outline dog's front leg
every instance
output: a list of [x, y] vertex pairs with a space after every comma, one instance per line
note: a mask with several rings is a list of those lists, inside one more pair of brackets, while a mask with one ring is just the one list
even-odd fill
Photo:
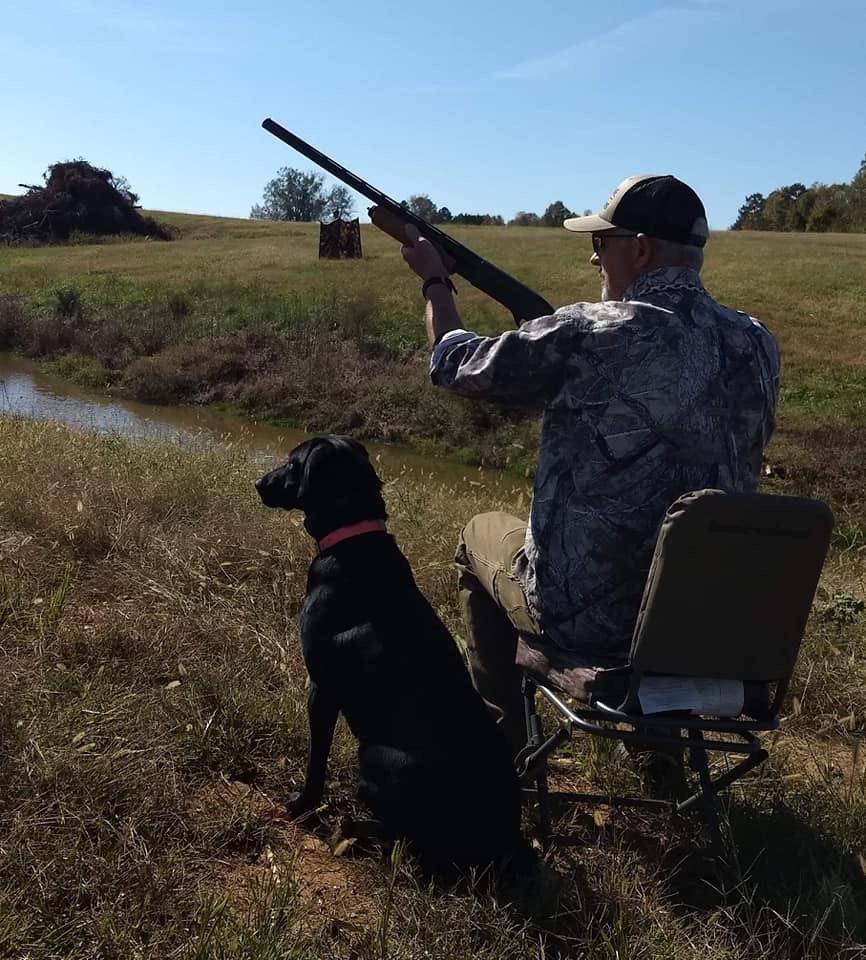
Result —
[[315, 809], [320, 804], [324, 789], [327, 767], [327, 761], [339, 712], [339, 704], [333, 695], [319, 687], [315, 682], [311, 682], [308, 694], [308, 714], [310, 738], [304, 786], [300, 792], [289, 796], [287, 804], [288, 812], [294, 817], [298, 817]]

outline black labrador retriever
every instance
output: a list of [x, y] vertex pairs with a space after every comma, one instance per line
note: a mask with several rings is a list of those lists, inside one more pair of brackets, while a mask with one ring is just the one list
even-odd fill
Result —
[[310, 565], [300, 624], [302, 651], [311, 683], [308, 701], [310, 740], [304, 787], [289, 800], [289, 813], [296, 818], [320, 805], [334, 727], [341, 710], [359, 745], [359, 796], [392, 837], [405, 839], [423, 868], [432, 873], [485, 864], [509, 864], [508, 870], [530, 869], [532, 855], [520, 832], [520, 791], [507, 744], [473, 685], [453, 638], [416, 585], [409, 564], [385, 526], [386, 513], [379, 479], [363, 446], [350, 438], [330, 435], [306, 440], [291, 452], [285, 464], [261, 477], [255, 486], [266, 507], [303, 510], [305, 530], [319, 542], [320, 552]]

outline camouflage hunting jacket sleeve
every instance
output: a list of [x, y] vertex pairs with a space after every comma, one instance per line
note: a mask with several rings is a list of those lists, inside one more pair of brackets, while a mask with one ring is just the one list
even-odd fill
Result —
[[542, 434], [525, 546], [516, 558], [513, 572], [522, 584], [533, 612], [549, 638], [562, 648], [585, 654], [626, 657], [659, 525], [669, 503], [690, 490], [713, 487], [731, 492], [756, 490], [764, 448], [773, 430], [781, 361], [775, 339], [762, 324], [743, 313], [722, 306], [708, 295], [696, 271], [678, 267], [655, 270], [637, 279], [622, 301], [572, 304], [493, 338], [464, 331], [450, 332], [434, 348], [431, 363], [432, 382], [465, 396], [522, 403], [543, 409]]

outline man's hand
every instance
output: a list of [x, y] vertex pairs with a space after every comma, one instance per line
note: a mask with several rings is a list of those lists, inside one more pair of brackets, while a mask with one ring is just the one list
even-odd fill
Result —
[[414, 224], [406, 224], [405, 228], [406, 242], [401, 248], [401, 252], [405, 261], [416, 274], [424, 280], [436, 276], [447, 277], [449, 272], [445, 267], [437, 249], [433, 244], [421, 236]]
[[[427, 298], [425, 313], [425, 323], [429, 345], [433, 345], [448, 331], [461, 328], [462, 324], [452, 296], [453, 287], [443, 283], [429, 286], [429, 290], [422, 290]], [[449, 274], [435, 245], [421, 236], [417, 228], [412, 224], [407, 224], [405, 228], [407, 243], [402, 246], [401, 251], [406, 262], [415, 273], [425, 281], [434, 277], [447, 278]]]

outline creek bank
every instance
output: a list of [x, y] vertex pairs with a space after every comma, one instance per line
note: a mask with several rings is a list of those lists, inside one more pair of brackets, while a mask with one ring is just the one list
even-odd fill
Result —
[[[47, 364], [0, 351], [0, 415], [59, 423], [89, 432], [106, 433], [130, 440], [169, 442], [196, 451], [206, 451], [215, 447], [240, 449], [263, 463], [283, 459], [289, 449], [309, 436], [297, 428], [253, 420], [213, 405], [162, 406], [111, 397], [104, 392], [77, 386], [68, 379], [52, 375]], [[517, 496], [528, 493], [529, 482], [525, 476], [497, 469], [484, 469], [399, 444], [379, 444], [367, 441], [370, 456], [392, 477], [409, 474], [425, 478], [424, 482], [474, 485], [497, 490], [503, 495], [512, 492]]]
[[532, 473], [540, 426], [538, 415], [491, 404], [467, 401], [431, 387], [428, 374], [428, 350], [416, 345], [394, 346], [375, 338], [375, 323], [353, 331], [336, 322], [303, 322], [281, 330], [263, 325], [211, 333], [177, 315], [173, 324], [158, 310], [126, 316], [89, 309], [68, 292], [53, 305], [36, 308], [19, 297], [0, 296], [0, 348], [33, 359], [64, 379], [112, 397], [168, 406], [218, 406], [252, 419], [314, 432], [345, 432], [365, 441], [405, 444], [428, 456], [444, 455], [463, 463], [498, 468], [527, 478]]

